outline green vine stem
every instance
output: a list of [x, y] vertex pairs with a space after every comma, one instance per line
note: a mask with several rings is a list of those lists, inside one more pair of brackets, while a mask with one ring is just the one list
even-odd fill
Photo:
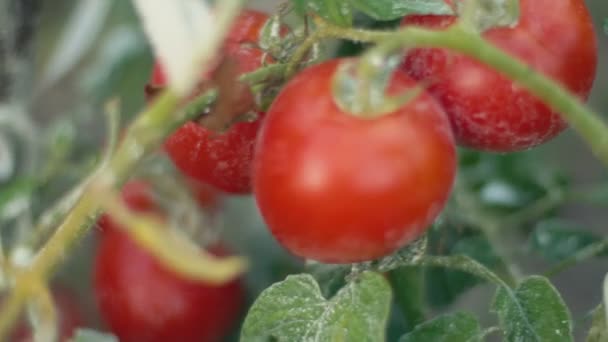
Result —
[[[591, 149], [594, 154], [604, 165], [608, 167], [608, 125], [601, 119], [600, 115], [588, 107], [561, 85], [534, 70], [529, 66], [499, 49], [483, 39], [479, 34], [463, 28], [459, 25], [455, 25], [446, 30], [438, 31], [414, 27], [408, 27], [395, 31], [381, 31], [347, 28], [334, 25], [316, 16], [315, 21], [319, 31], [314, 35], [315, 39], [337, 38], [361, 42], [397, 45], [404, 48], [418, 47], [437, 48], [446, 48], [461, 53], [477, 60], [502, 73], [522, 86], [562, 116], [583, 139]], [[297, 65], [299, 58], [305, 56], [307, 47], [312, 46], [313, 42], [301, 45], [294, 55], [290, 65]]]
[[130, 172], [144, 156], [145, 152], [153, 149], [162, 141], [162, 137], [168, 134], [167, 123], [176, 120], [172, 117], [179, 104], [179, 98], [170, 92], [166, 92], [160, 96], [154, 105], [140, 116], [128, 130], [125, 139], [111, 160], [108, 167], [98, 174], [85, 189], [83, 195], [71, 210], [63, 222], [35, 257], [30, 267], [15, 276], [14, 288], [0, 314], [0, 340], [4, 340], [10, 328], [23, 308], [23, 304], [36, 286], [45, 281], [63, 258], [68, 248], [83, 235], [90, 226], [91, 218], [95, 218], [100, 206], [98, 199], [91, 185], [100, 182], [109, 187], [116, 187], [128, 177]]

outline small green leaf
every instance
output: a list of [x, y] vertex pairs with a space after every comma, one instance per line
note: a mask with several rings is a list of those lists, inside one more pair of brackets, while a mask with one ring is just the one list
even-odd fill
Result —
[[405, 320], [407, 331], [411, 330], [415, 326], [423, 322], [425, 318], [424, 290], [423, 285], [423, 270], [418, 267], [402, 267], [389, 272], [389, 277], [397, 303]]
[[604, 309], [604, 305], [600, 304], [593, 312], [593, 316], [592, 323], [587, 338], [586, 342], [603, 342], [608, 341], [608, 326], [606, 318], [606, 310]]
[[500, 323], [507, 341], [529, 341], [533, 342], [550, 341], [554, 342], [567, 341], [573, 341], [572, 332], [572, 325], [569, 311], [559, 293], [546, 278], [538, 276], [531, 276], [521, 283], [513, 293], [509, 288], [499, 287], [494, 300], [493, 309], [498, 314]]
[[342, 26], [351, 26], [353, 19], [352, 7], [349, 1], [343, 0], [292, 0], [297, 10], [301, 13], [312, 12], [335, 24]]
[[459, 312], [454, 314], [449, 314], [443, 315], [415, 327], [413, 331], [403, 336], [399, 342], [415, 342], [419, 341], [432, 342], [469, 342], [476, 341], [478, 337], [481, 333], [479, 324], [476, 318], [472, 314], [463, 312]]
[[409, 14], [429, 14], [444, 15], [453, 14], [452, 8], [443, 0], [402, 0], [398, 1], [392, 0], [349, 0], [353, 7], [367, 15], [377, 20], [391, 20], [399, 18]]
[[305, 274], [290, 276], [284, 281], [273, 285], [264, 291], [252, 306], [245, 320], [241, 335], [241, 342], [259, 341], [269, 337], [281, 342], [316, 341], [383, 341], [390, 307], [391, 297], [390, 287], [382, 275], [372, 272], [363, 272], [358, 278], [351, 281], [329, 300], [323, 297], [318, 284], [311, 275]]
[[118, 342], [118, 340], [114, 335], [104, 333], [89, 329], [78, 329], [75, 333], [71, 340], [73, 342]]
[[585, 230], [574, 223], [558, 219], [552, 219], [538, 223], [531, 235], [530, 243], [532, 250], [539, 252], [545, 258], [551, 261], [560, 261], [568, 258], [577, 252], [597, 241], [601, 240], [601, 237]]

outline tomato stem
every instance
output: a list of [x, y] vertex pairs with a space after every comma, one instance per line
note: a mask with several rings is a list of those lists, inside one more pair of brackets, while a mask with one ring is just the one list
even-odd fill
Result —
[[526, 89], [562, 116], [583, 139], [595, 155], [608, 168], [608, 126], [595, 111], [585, 105], [579, 98], [572, 94], [563, 86], [533, 69], [528, 65], [509, 55], [485, 40], [475, 32], [471, 32], [457, 24], [446, 30], [441, 31], [425, 29], [417, 27], [408, 27], [395, 31], [368, 30], [342, 27], [325, 22], [320, 27], [322, 34], [315, 35], [316, 38], [334, 38], [345, 39], [360, 42], [397, 44], [404, 48], [418, 47], [437, 48], [447, 48], [475, 59], [489, 66], [513, 80]]

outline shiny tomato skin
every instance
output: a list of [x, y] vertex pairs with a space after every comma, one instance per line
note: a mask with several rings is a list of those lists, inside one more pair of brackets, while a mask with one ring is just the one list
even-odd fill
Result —
[[[564, 130], [567, 126], [564, 120], [540, 101], [504, 76], [472, 59], [443, 49], [415, 49], [410, 52], [404, 64], [404, 69], [416, 80], [428, 79], [431, 83], [430, 91], [441, 103], [449, 116], [457, 141], [464, 146], [494, 152], [507, 152], [527, 149], [548, 141]], [[520, 0], [520, 20], [514, 28], [503, 27], [490, 29], [483, 33], [484, 38], [506, 52], [528, 64], [538, 71], [559, 82], [583, 100], [587, 98], [594, 80], [597, 62], [597, 46], [591, 19], [583, 0]], [[402, 26], [414, 25], [437, 29], [443, 29], [453, 24], [456, 18], [452, 16], [428, 16], [408, 16], [403, 19]]]
[[[74, 296], [69, 290], [62, 288], [53, 288], [52, 293], [58, 320], [58, 329], [59, 341], [64, 342], [69, 340], [74, 334], [76, 329], [84, 326], [85, 323], [84, 316], [79, 305], [74, 301]], [[25, 322], [21, 322], [15, 329], [10, 338], [10, 342], [34, 342], [30, 326]]]
[[[301, 257], [329, 263], [349, 263], [374, 259], [390, 253], [421, 235], [443, 207], [451, 190], [456, 168], [455, 146], [447, 118], [438, 104], [426, 92], [393, 113], [374, 119], [359, 118], [339, 110], [332, 96], [332, 77], [341, 60], [331, 60], [304, 70], [288, 83], [271, 105], [261, 131], [254, 161], [254, 193], [261, 214], [275, 238], [292, 253]], [[401, 92], [411, 89], [416, 83], [399, 70], [392, 79], [389, 89], [390, 93]]]
[[244, 293], [240, 279], [221, 286], [213, 286], [184, 279], [162, 266], [149, 254], [143, 250], [122, 231], [112, 230], [102, 238], [96, 256], [94, 274], [94, 291], [100, 313], [112, 332], [118, 336], [121, 342], [210, 341], [218, 341], [229, 332], [239, 315], [243, 303]]

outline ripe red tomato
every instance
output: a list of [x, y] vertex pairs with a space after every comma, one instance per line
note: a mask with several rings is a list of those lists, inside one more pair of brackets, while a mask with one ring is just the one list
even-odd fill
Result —
[[219, 341], [230, 329], [238, 317], [243, 303], [244, 293], [240, 279], [221, 286], [214, 286], [183, 279], [161, 265], [123, 232], [118, 230], [111, 230], [102, 237], [96, 256], [94, 274], [94, 289], [96, 299], [101, 315], [112, 331], [123, 342], [210, 341]]
[[[53, 288], [52, 290], [58, 321], [58, 335], [60, 341], [68, 341], [68, 339], [72, 337], [77, 328], [84, 326], [83, 315], [78, 304], [74, 300], [74, 295], [67, 290], [62, 288]], [[30, 326], [27, 323], [23, 322], [16, 327], [10, 339], [11, 342], [32, 342], [33, 338]]]
[[[167, 139], [165, 147], [170, 157], [179, 169], [187, 175], [199, 181], [207, 183], [227, 193], [244, 194], [251, 192], [251, 164], [256, 137], [263, 117], [263, 113], [257, 113], [258, 117], [254, 121], [237, 123], [224, 133], [215, 133], [194, 122], [186, 123]], [[268, 19], [268, 15], [258, 12], [249, 10], [242, 13], [232, 31], [223, 50], [225, 55], [232, 57], [237, 61], [240, 73], [245, 73], [253, 71], [262, 66], [266, 62], [274, 61], [260, 49], [254, 46], [258, 40], [261, 29]], [[151, 84], [156, 87], [164, 85], [166, 81], [161, 68], [157, 64], [152, 75]]]
[[[271, 105], [261, 131], [254, 161], [254, 193], [261, 212], [271, 232], [287, 249], [298, 256], [330, 263], [348, 263], [374, 259], [390, 253], [421, 235], [441, 210], [450, 192], [455, 173], [455, 147], [447, 118], [438, 104], [427, 94], [422, 94], [410, 103], [388, 115], [372, 119], [358, 118], [339, 109], [332, 97], [332, 77], [341, 60], [332, 60], [306, 69], [289, 82]], [[390, 83], [389, 92], [393, 94], [411, 89], [416, 83], [399, 70]]]
[[172, 160], [182, 172], [195, 179], [209, 184], [228, 193], [243, 194], [250, 192], [251, 186], [251, 165], [255, 143], [263, 113], [259, 113], [259, 118], [252, 122], [242, 122], [235, 124], [226, 132], [222, 134], [212, 132], [194, 122], [189, 122], [177, 130], [166, 142], [165, 147]]
[[[418, 49], [411, 51], [403, 66], [415, 80], [427, 79], [431, 82], [430, 91], [440, 102], [448, 114], [457, 140], [462, 145], [483, 150], [501, 152], [523, 150], [542, 143], [556, 136], [567, 127], [564, 120], [525, 90], [497, 72], [470, 58], [442, 49]], [[593, 84], [597, 61], [596, 41], [591, 19], [583, 0], [520, 0], [520, 22], [513, 28], [504, 27], [487, 30], [482, 36], [498, 47], [532, 66], [536, 70], [556, 80], [582, 99], [586, 99]], [[408, 16], [403, 19], [402, 26], [415, 25], [438, 29], [443, 29], [453, 24], [457, 18], [453, 16], [429, 16]]]

